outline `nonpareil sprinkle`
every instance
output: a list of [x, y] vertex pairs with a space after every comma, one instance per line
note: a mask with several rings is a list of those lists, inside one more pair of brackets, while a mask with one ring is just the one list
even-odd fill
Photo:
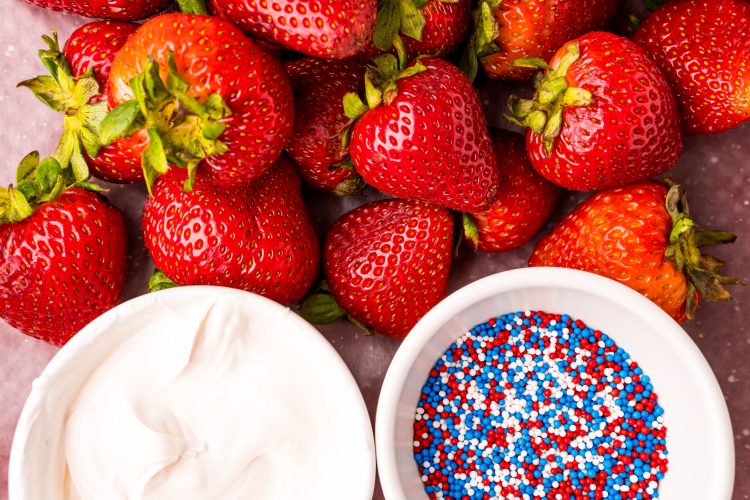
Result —
[[427, 495], [433, 499], [576, 499], [657, 499], [658, 484], [667, 470], [666, 429], [661, 408], [648, 376], [608, 335], [568, 316], [538, 312], [515, 312], [478, 324], [452, 344], [434, 366], [423, 388], [417, 408], [414, 425], [414, 455]]

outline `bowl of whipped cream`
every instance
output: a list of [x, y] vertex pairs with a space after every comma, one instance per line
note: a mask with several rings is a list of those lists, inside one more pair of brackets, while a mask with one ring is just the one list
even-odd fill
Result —
[[289, 309], [257, 295], [228, 288], [199, 286], [174, 288], [138, 297], [117, 307], [93, 321], [61, 349], [34, 383], [15, 432], [9, 468], [9, 500], [100, 500], [107, 497], [145, 500], [252, 499], [280, 500], [289, 498], [371, 500], [375, 481], [375, 458], [371, 424], [362, 395], [344, 362], [320, 333]]

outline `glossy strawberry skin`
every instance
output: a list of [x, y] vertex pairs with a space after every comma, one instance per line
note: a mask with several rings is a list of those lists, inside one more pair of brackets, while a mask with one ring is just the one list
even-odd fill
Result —
[[[279, 60], [262, 48], [227, 21], [209, 16], [177, 14], [167, 14], [150, 19], [133, 34], [114, 58], [108, 82], [108, 94], [110, 109], [133, 98], [129, 85], [130, 79], [143, 71], [150, 56], [160, 64], [165, 79], [168, 65], [168, 53], [173, 52], [178, 71], [189, 85], [188, 94], [201, 101], [214, 92], [222, 96], [233, 113], [223, 120], [227, 127], [219, 139], [229, 150], [200, 162], [199, 168], [205, 168], [213, 181], [228, 187], [244, 185], [261, 176], [275, 163], [290, 135], [294, 121], [293, 100], [291, 84]], [[146, 142], [141, 135], [135, 139]]]
[[[70, 64], [73, 76], [80, 77], [92, 69], [101, 92], [95, 101], [105, 100], [108, 77], [115, 54], [125, 43], [129, 37], [140, 26], [132, 23], [105, 20], [88, 23], [75, 30], [64, 45], [63, 54]], [[132, 138], [120, 138], [108, 146], [102, 148], [95, 159], [86, 155], [87, 163], [93, 175], [100, 179], [117, 183], [131, 183], [143, 181], [143, 173], [140, 162], [140, 153], [145, 144], [145, 138], [136, 136]]]
[[199, 171], [194, 189], [188, 193], [183, 192], [182, 184], [186, 175], [183, 169], [173, 169], [158, 179], [144, 209], [142, 224], [145, 243], [157, 267], [178, 285], [216, 285], [248, 290], [284, 304], [301, 299], [317, 276], [320, 256], [319, 243], [301, 196], [301, 181], [290, 161], [283, 155], [274, 167], [262, 177], [248, 186], [226, 188], [211, 182], [204, 173]]
[[[586, 89], [593, 95], [593, 103], [587, 106], [564, 108], [561, 134], [556, 139], [550, 155], [547, 155], [540, 135], [527, 131], [527, 151], [534, 167], [545, 178], [565, 188], [582, 191], [598, 190], [647, 179], [667, 171], [677, 162], [683, 149], [682, 134], [676, 101], [663, 75], [642, 49], [629, 40], [605, 32], [595, 32], [568, 43], [579, 43], [581, 58], [571, 65], [566, 76], [570, 86]], [[567, 52], [567, 43], [554, 56], [551, 66]]]
[[396, 338], [405, 337], [418, 320], [446, 295], [448, 274], [450, 269], [453, 226], [451, 214], [446, 210], [424, 202], [401, 200], [382, 200], [363, 205], [346, 214], [334, 224], [327, 234], [324, 252], [324, 271], [336, 302], [354, 319], [383, 335]]
[[494, 40], [501, 50], [480, 59], [483, 69], [490, 78], [515, 79], [523, 79], [529, 76], [529, 70], [513, 66], [513, 61], [520, 58], [536, 57], [548, 60], [560, 46], [567, 41], [594, 30], [604, 28], [614, 16], [622, 2], [618, 0], [505, 0], [493, 10], [499, 26], [499, 36]]
[[92, 70], [101, 90], [104, 91], [114, 55], [125, 43], [130, 35], [138, 29], [139, 25], [132, 23], [104, 20], [106, 21], [96, 21], [82, 25], [71, 34], [64, 46], [63, 53], [70, 65], [74, 76], [78, 77]]
[[[444, 1], [440, 0], [428, 0], [421, 9], [425, 21], [425, 25], [422, 32], [422, 41], [407, 36], [401, 35], [408, 57], [413, 58], [419, 55], [428, 55], [444, 57], [453, 53], [465, 37], [470, 25], [471, 9], [472, 4], [471, 0]], [[357, 58], [366, 60], [382, 52], [375, 46], [370, 38], [365, 48], [357, 54]]]
[[581, 204], [562, 220], [554, 230], [539, 241], [529, 261], [529, 266], [554, 266], [572, 268], [595, 273], [620, 282], [641, 293], [661, 307], [677, 321], [685, 320], [685, 303], [688, 291], [688, 285], [685, 275], [677, 270], [665, 256], [672, 224], [664, 205], [668, 189], [663, 184], [655, 182], [643, 182], [596, 193]]
[[467, 78], [454, 66], [437, 58], [425, 58], [420, 61], [428, 70], [397, 81], [398, 95], [390, 104], [383, 104], [367, 111], [354, 125], [350, 146], [351, 157], [358, 172], [367, 183], [392, 196], [431, 202], [459, 211], [476, 212], [488, 209], [495, 197], [499, 175], [486, 121], [476, 92]]
[[478, 228], [478, 249], [487, 252], [504, 252], [518, 247], [528, 242], [541, 228], [554, 210], [562, 191], [559, 187], [540, 176], [532, 167], [526, 154], [523, 135], [496, 130], [493, 134], [493, 144], [500, 172], [500, 179], [497, 196], [491, 208], [487, 211], [469, 215]]
[[23, 0], [29, 3], [44, 8], [78, 15], [83, 17], [109, 19], [123, 21], [136, 21], [158, 13], [172, 3], [172, 0]]
[[309, 58], [305, 58], [287, 64], [287, 69], [294, 89], [295, 103], [295, 125], [286, 149], [297, 164], [304, 180], [314, 188], [330, 191], [336, 189], [339, 184], [356, 176], [356, 172], [342, 168], [331, 168], [336, 164], [343, 161], [349, 156], [348, 149], [342, 146], [342, 132], [350, 120], [345, 116], [342, 103], [345, 93], [356, 92], [363, 86], [365, 65], [355, 61], [327, 61]]
[[634, 38], [658, 64], [667, 77], [681, 106], [683, 121], [686, 132], [693, 134], [713, 133], [722, 132], [750, 119], [750, 2], [742, 0], [684, 0], [669, 3], [661, 7], [644, 21]]
[[216, 14], [229, 20], [258, 38], [317, 58], [330, 59], [341, 59], [354, 55], [361, 49], [372, 34], [377, 10], [377, 0], [270, 0], [266, 1], [246, 0], [211, 0], [210, 5]]
[[28, 218], [20, 222], [0, 225], [0, 316], [12, 326], [31, 336], [59, 346], [64, 344], [77, 332], [96, 317], [119, 303], [124, 282], [127, 246], [125, 225], [122, 214], [103, 200], [100, 195], [78, 188], [72, 188], [60, 195], [53, 201], [43, 204]]

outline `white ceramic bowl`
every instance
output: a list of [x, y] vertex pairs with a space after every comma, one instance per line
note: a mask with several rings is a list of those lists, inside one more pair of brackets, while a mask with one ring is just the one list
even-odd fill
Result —
[[717, 381], [704, 357], [683, 329], [656, 305], [638, 293], [619, 283], [590, 273], [560, 268], [527, 268], [500, 273], [474, 282], [451, 295], [435, 307], [415, 326], [398, 351], [387, 373], [379, 400], [376, 422], [376, 442], [379, 477], [387, 500], [427, 499], [412, 453], [412, 427], [415, 410], [422, 387], [434, 363], [455, 340], [473, 326], [499, 315], [516, 311], [537, 310], [553, 313], [566, 313], [592, 327], [604, 331], [632, 356], [649, 376], [665, 413], [669, 470], [659, 485], [660, 500], [727, 500], [731, 498], [734, 476], [734, 447], [729, 414]]
[[[346, 458], [336, 465], [344, 468], [333, 472], [344, 476], [347, 491], [329, 498], [339, 500], [371, 500], [375, 479], [375, 456], [371, 422], [362, 396], [350, 372], [335, 350], [317, 330], [287, 308], [255, 294], [226, 288], [197, 286], [176, 288], [142, 296], [122, 304], [106, 313], [88, 325], [60, 350], [33, 385], [16, 430], [9, 467], [9, 500], [49, 500], [61, 498], [59, 484], [50, 486], [51, 480], [64, 478], [64, 452], [56, 446], [54, 437], [64, 431], [65, 416], [58, 410], [72, 399], [100, 361], [126, 340], [131, 332], [143, 327], [168, 308], [180, 315], [190, 315], [195, 306], [210, 300], [242, 313], [243, 323], [257, 335], [262, 330], [263, 340], [288, 351], [295, 350], [305, 356], [326, 381], [335, 398], [330, 406], [310, 408], [310, 414], [334, 425], [345, 443], [340, 451]], [[267, 325], [275, 325], [269, 332], [274, 334], [271, 340], [266, 338]], [[295, 477], [294, 470], [284, 472], [290, 479]], [[291, 374], [284, 372], [285, 377], [300, 377], [299, 373]], [[326, 467], [316, 463], [314, 467]]]

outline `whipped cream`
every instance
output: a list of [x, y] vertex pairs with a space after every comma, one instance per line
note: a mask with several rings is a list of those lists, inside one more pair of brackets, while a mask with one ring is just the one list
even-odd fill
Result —
[[332, 351], [307, 331], [291, 335], [285, 318], [261, 317], [225, 300], [204, 300], [176, 310], [163, 306], [157, 316], [139, 322], [118, 346], [103, 354], [75, 391], [53, 400], [64, 407], [54, 409], [64, 415], [55, 439], [59, 466], [58, 485], [29, 500], [120, 500], [238, 500], [339, 499], [351, 500], [367, 481], [368, 465], [372, 460], [372, 433], [359, 412], [362, 407], [341, 398], [349, 389], [331, 364]]

